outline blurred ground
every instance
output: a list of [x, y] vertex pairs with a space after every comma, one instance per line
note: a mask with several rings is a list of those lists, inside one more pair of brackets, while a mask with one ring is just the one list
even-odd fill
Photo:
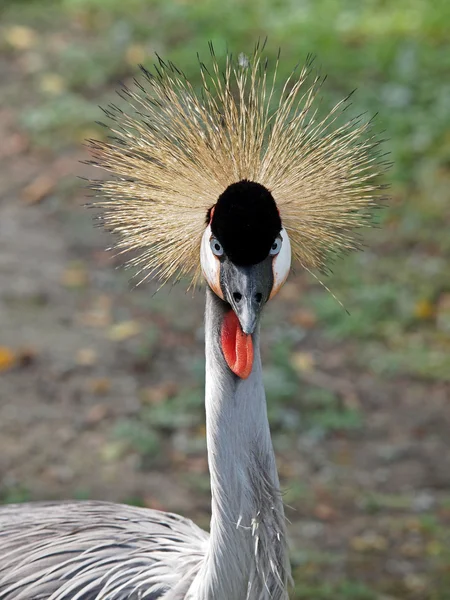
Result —
[[308, 275], [297, 271], [266, 312], [263, 338], [269, 410], [288, 512], [297, 597], [310, 600], [445, 600], [450, 598], [450, 287], [448, 260], [450, 256], [450, 83], [449, 6], [443, 2], [317, 2], [231, 2], [227, 8], [214, 2], [172, 2], [69, 0], [62, 2], [4, 2], [0, 22], [0, 458], [0, 501], [61, 498], [102, 498], [178, 511], [208, 526], [209, 496], [204, 435], [202, 293], [186, 294], [182, 285], [157, 293], [156, 281], [134, 289], [128, 275], [104, 249], [112, 240], [92, 225], [91, 213], [83, 208], [86, 193], [76, 176], [97, 176], [77, 161], [87, 158], [81, 144], [86, 137], [103, 135], [93, 123], [102, 116], [96, 104], [113, 101], [117, 81], [132, 78], [137, 62], [149, 63], [154, 50], [172, 58], [196, 79], [195, 51], [208, 55], [206, 41], [212, 38], [221, 49], [226, 39], [236, 51], [249, 51], [258, 35], [270, 34], [269, 55], [283, 47], [285, 74], [310, 51], [317, 53], [329, 80], [324, 92], [324, 104], [331, 104], [357, 86], [354, 112], [380, 110], [380, 127], [385, 128], [395, 165], [390, 174], [392, 201], [380, 218], [381, 229], [367, 236], [367, 252], [343, 261], [326, 282], [350, 310], [351, 317]]

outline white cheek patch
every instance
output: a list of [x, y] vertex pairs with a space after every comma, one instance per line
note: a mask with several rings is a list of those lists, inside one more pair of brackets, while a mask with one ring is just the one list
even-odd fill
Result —
[[220, 260], [213, 253], [210, 246], [210, 241], [212, 236], [210, 224], [208, 226], [203, 234], [200, 251], [200, 261], [203, 274], [206, 280], [216, 295], [223, 299], [223, 294], [220, 285]]
[[279, 253], [273, 257], [272, 265], [273, 275], [273, 284], [271, 293], [269, 298], [273, 298], [280, 289], [289, 275], [291, 263], [291, 247], [289, 237], [285, 229], [283, 227], [279, 234], [282, 240], [281, 248]]

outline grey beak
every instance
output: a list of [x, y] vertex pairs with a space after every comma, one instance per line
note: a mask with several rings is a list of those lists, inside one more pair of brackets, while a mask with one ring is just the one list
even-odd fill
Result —
[[242, 330], [246, 334], [251, 334], [255, 331], [261, 311], [270, 294], [273, 280], [271, 261], [264, 261], [256, 265], [246, 266], [238, 266], [226, 259], [221, 266], [221, 285], [224, 296], [227, 301], [232, 307], [239, 320]]
[[259, 306], [255, 306], [251, 298], [246, 297], [244, 300], [244, 298], [238, 303], [234, 303], [233, 308], [238, 318], [241, 325], [242, 331], [246, 334], [252, 334], [255, 330], [259, 314], [261, 309]]

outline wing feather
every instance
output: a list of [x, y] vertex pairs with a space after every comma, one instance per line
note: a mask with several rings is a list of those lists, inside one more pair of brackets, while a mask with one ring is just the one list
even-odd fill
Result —
[[154, 600], [164, 597], [181, 582], [193, 579], [205, 555], [208, 535], [191, 521], [175, 514], [103, 502], [70, 502], [66, 503], [41, 503], [12, 505], [0, 508], [0, 600]]

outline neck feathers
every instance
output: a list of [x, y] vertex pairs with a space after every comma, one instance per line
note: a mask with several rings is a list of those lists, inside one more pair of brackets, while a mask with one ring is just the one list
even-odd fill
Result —
[[285, 538], [285, 518], [268, 422], [259, 348], [259, 331], [254, 334], [255, 355], [252, 373], [246, 380], [241, 380], [231, 373], [223, 357], [220, 344], [220, 329], [226, 305], [208, 289], [206, 311], [206, 410], [208, 453], [211, 479], [212, 511], [210, 544], [205, 564], [197, 579], [196, 598], [203, 600], [253, 599], [258, 600], [287, 600], [286, 584], [289, 577], [289, 566]]

